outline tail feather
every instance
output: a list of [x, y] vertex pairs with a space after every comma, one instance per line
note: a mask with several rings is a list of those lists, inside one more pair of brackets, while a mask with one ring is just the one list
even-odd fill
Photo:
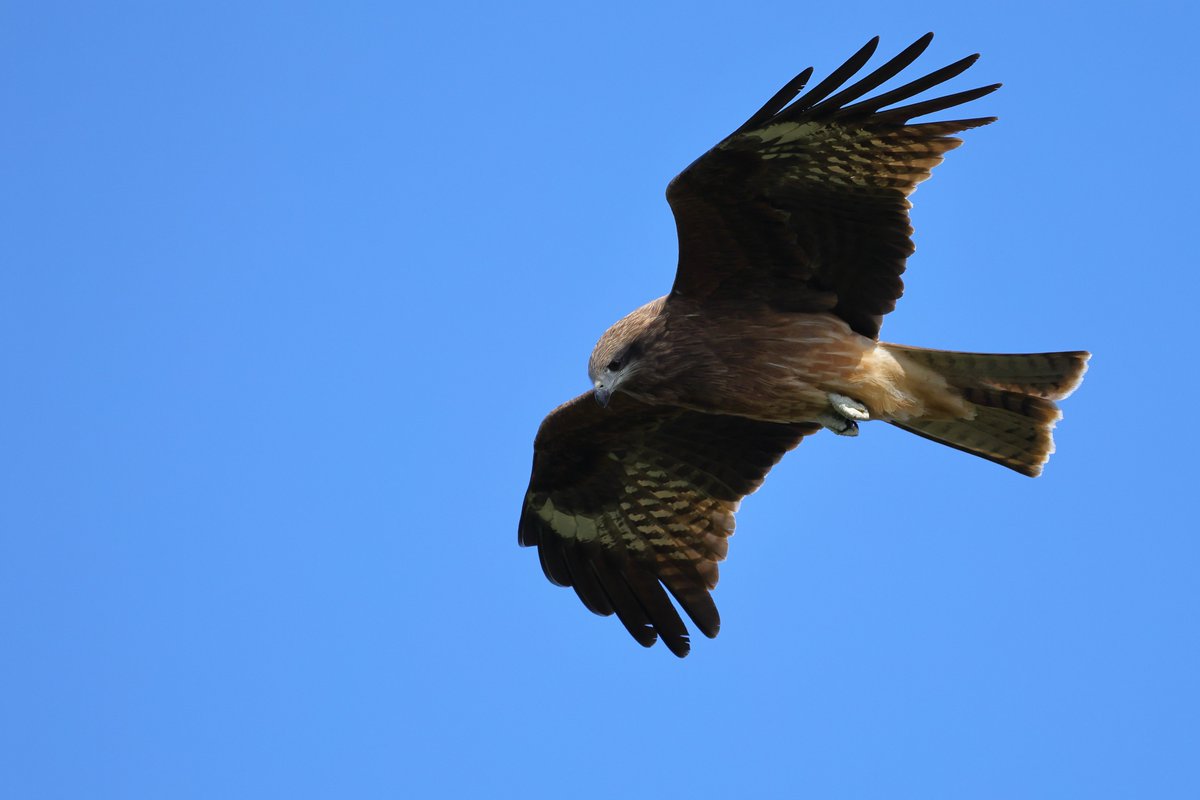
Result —
[[958, 389], [970, 405], [973, 416], [965, 418], [917, 418], [891, 422], [902, 429], [997, 463], [1031, 477], [1040, 475], [1048, 458], [1055, 451], [1052, 432], [1062, 414], [1054, 401], [1067, 397], [1081, 382], [1090, 354], [1082, 351], [1034, 354], [983, 354], [930, 350], [888, 345], [888, 349], [941, 375], [951, 387]]
[[952, 385], [962, 388], [978, 385], [1055, 400], [1065, 399], [1077, 388], [1086, 372], [1090, 353], [1082, 351], [1024, 354], [991, 354], [945, 351], [888, 344], [888, 351], [902, 353], [904, 357], [929, 368], [941, 375]]

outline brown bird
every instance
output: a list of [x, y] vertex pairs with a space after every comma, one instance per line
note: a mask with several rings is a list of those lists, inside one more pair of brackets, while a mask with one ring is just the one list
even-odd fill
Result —
[[648, 647], [660, 637], [676, 656], [689, 653], [689, 634], [667, 591], [705, 635], [714, 637], [721, 623], [711, 596], [741, 498], [758, 488], [770, 468], [805, 436], [824, 428], [852, 437], [865, 420], [880, 420], [1035, 477], [1053, 451], [1052, 430], [1061, 413], [1056, 405], [1080, 383], [1090, 354], [1082, 351], [1015, 355], [951, 352], [880, 343], [879, 326], [902, 293], [901, 274], [912, 251], [908, 196], [960, 141], [951, 134], [991, 123], [994, 116], [910, 124], [910, 120], [986, 96], [999, 84], [892, 107], [965, 71], [979, 56], [970, 56], [888, 92], [860, 99], [911, 64], [933, 39], [928, 33], [891, 60], [843, 89], [873, 55], [877, 36], [823, 81], [798, 98], [813, 72], [810, 67], [788, 83], [744, 124], [677, 176], [666, 189], [679, 234], [679, 263], [672, 291], [622, 318], [601, 337], [588, 362], [593, 389], [550, 412], [536, 435], [532, 473], [519, 524], [519, 544], [537, 547], [544, 574], [556, 585], [573, 587], [587, 608], [600, 615], [616, 614], [637, 642]]

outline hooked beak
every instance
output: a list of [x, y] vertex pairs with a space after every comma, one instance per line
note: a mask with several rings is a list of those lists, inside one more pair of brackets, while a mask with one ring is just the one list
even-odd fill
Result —
[[607, 407], [611, 396], [610, 390], [599, 383], [596, 383], [594, 390], [594, 396], [596, 401], [602, 408]]

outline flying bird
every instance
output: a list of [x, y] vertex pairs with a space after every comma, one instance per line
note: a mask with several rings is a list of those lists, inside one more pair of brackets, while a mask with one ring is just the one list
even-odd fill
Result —
[[712, 596], [740, 500], [760, 486], [769, 470], [803, 438], [825, 428], [843, 436], [856, 436], [860, 422], [879, 420], [1035, 477], [1054, 449], [1051, 432], [1061, 414], [1055, 403], [1073, 392], [1085, 372], [1089, 353], [985, 354], [924, 349], [880, 342], [880, 323], [902, 294], [901, 274], [912, 251], [908, 196], [960, 141], [952, 135], [993, 122], [995, 117], [911, 122], [983, 97], [999, 83], [911, 103], [913, 97], [960, 74], [978, 59], [977, 53], [896, 88], [861, 99], [909, 66], [933, 39], [928, 33], [891, 60], [847, 86], [873, 55], [878, 36], [801, 96], [814, 70], [803, 70], [735, 131], [670, 181], [666, 194], [677, 224], [680, 258], [671, 292], [635, 310], [604, 332], [589, 359], [590, 391], [556, 408], [544, 420], [535, 439], [532, 473], [519, 521], [519, 544], [537, 547], [542, 569], [553, 584], [572, 587], [587, 608], [599, 615], [616, 615], [635, 640], [647, 648], [660, 638], [677, 657], [689, 653], [690, 635], [668, 592], [702, 633], [714, 638], [721, 624]]

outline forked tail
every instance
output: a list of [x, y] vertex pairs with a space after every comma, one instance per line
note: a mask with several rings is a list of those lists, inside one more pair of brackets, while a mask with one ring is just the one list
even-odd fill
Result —
[[968, 419], [909, 419], [891, 424], [916, 434], [992, 461], [1029, 476], [1039, 476], [1054, 448], [1052, 430], [1062, 414], [1055, 402], [1068, 396], [1082, 381], [1090, 354], [1083, 351], [1031, 354], [983, 354], [921, 349], [888, 344], [888, 350], [938, 373], [971, 404], [974, 416]]

